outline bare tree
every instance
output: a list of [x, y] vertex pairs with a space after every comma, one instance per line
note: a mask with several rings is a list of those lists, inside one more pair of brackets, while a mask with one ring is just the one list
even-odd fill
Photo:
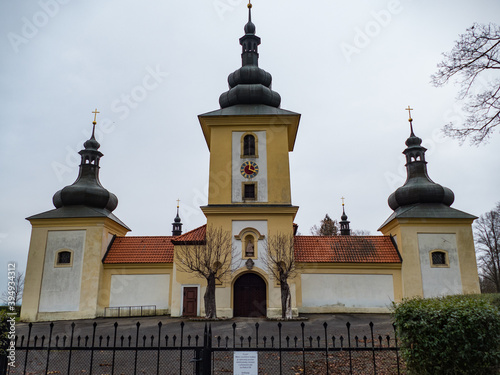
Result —
[[263, 261], [272, 277], [280, 284], [282, 317], [284, 319], [292, 319], [291, 298], [291, 294], [288, 280], [296, 276], [296, 269], [294, 247], [294, 238], [292, 234], [288, 235], [280, 233], [275, 235], [268, 235], [265, 241], [266, 255], [263, 259]]
[[176, 263], [181, 271], [193, 273], [197, 276], [206, 280], [207, 284], [206, 290], [204, 296], [205, 316], [208, 318], [216, 318], [216, 300], [215, 296], [216, 280], [222, 282], [227, 274], [233, 271], [233, 265], [236, 258], [235, 246], [233, 244], [230, 232], [225, 231], [221, 228], [207, 227], [204, 241], [194, 241], [181, 243], [175, 254], [178, 259]]
[[339, 230], [338, 223], [336, 220], [332, 220], [328, 214], [326, 214], [324, 219], [321, 220], [321, 222], [320, 226], [314, 225], [311, 229], [311, 233], [312, 235], [321, 236], [335, 236], [339, 234]]
[[12, 305], [12, 302], [15, 306], [19, 306], [22, 299], [23, 292], [24, 286], [24, 272], [16, 272], [15, 276], [9, 276], [8, 281], [9, 281], [8, 290], [3, 292], [0, 298], [6, 305]]
[[480, 268], [481, 277], [483, 286], [494, 287], [496, 293], [500, 292], [500, 201], [493, 210], [482, 215], [476, 222], [474, 226], [474, 230], [476, 246]]
[[500, 123], [500, 79], [498, 79], [498, 71], [500, 67], [500, 26], [493, 24], [484, 25], [475, 23], [461, 35], [451, 51], [443, 54], [444, 58], [438, 65], [438, 71], [431, 78], [431, 82], [437, 87], [444, 86], [452, 77], [456, 76], [461, 88], [458, 99], [467, 101], [464, 106], [465, 117], [462, 124], [450, 123], [444, 126], [444, 132], [447, 136], [458, 139], [462, 144], [468, 137], [472, 145], [478, 145], [487, 139]]

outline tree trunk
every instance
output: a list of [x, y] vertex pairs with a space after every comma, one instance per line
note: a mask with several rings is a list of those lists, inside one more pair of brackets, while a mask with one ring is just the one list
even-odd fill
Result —
[[206, 291], [204, 295], [205, 310], [205, 314], [206, 318], [216, 318], [216, 310], [215, 287], [215, 275], [211, 274], [207, 279], [207, 286]]
[[281, 298], [282, 318], [285, 319], [291, 319], [292, 317], [291, 302], [291, 295], [289, 286], [286, 279], [281, 281], [280, 280]]

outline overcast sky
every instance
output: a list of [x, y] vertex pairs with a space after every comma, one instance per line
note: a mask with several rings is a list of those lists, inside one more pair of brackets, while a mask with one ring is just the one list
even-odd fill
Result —
[[[199, 206], [207, 203], [209, 153], [196, 115], [218, 109], [218, 96], [227, 89], [227, 75], [241, 66], [239, 39], [247, 18], [246, 0], [172, 1], [116, 1], [27, 0], [0, 2], [0, 102], [0, 168], [1, 184], [0, 249], [0, 275], [6, 275], [8, 261], [17, 261], [19, 270], [25, 270], [31, 229], [26, 217], [53, 209], [52, 194], [75, 181], [83, 142], [90, 137], [94, 108], [99, 108], [97, 137], [102, 151], [100, 179], [104, 187], [118, 196], [120, 202], [114, 213], [132, 229], [131, 235], [170, 235], [178, 197], [181, 201], [181, 214], [185, 232], [206, 223]], [[336, 1], [254, 0], [253, 20], [261, 40], [259, 66], [273, 75], [273, 89], [282, 96], [281, 108], [302, 114], [294, 151], [290, 155], [293, 205], [301, 206], [295, 220], [302, 234], [310, 234], [310, 228], [327, 214], [338, 220], [344, 195], [351, 228], [369, 230], [372, 235], [391, 213], [387, 198], [406, 178], [403, 152], [409, 132], [407, 106], [411, 104], [415, 131], [427, 149], [428, 173], [434, 181], [452, 189], [456, 198], [452, 207], [478, 216], [491, 209], [499, 199], [500, 133], [487, 144], [475, 147], [442, 137], [440, 130], [445, 123], [462, 118], [461, 103], [456, 101], [458, 85], [435, 88], [429, 83], [443, 52], [450, 51], [459, 35], [474, 23], [498, 22], [500, 2], [492, 0], [462, 1]], [[7, 281], [0, 281], [2, 290]]]

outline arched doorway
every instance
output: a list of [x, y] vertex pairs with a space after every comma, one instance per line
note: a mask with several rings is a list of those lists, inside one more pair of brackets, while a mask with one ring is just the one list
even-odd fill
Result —
[[266, 283], [260, 276], [254, 273], [246, 273], [242, 275], [235, 281], [233, 291], [233, 315], [236, 317], [259, 317], [266, 316]]

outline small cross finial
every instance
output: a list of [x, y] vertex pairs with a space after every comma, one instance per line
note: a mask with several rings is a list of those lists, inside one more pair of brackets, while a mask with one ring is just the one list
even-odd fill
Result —
[[341, 197], [342, 202], [342, 206], [344, 206], [344, 202], [345, 198], [343, 197]]
[[179, 205], [180, 199], [177, 199], [177, 208], [179, 208]]
[[414, 132], [413, 134], [413, 129], [412, 122], [413, 120], [411, 116], [411, 110], [413, 110], [413, 108], [410, 108], [409, 104], [408, 107], [404, 109], [407, 110], [408, 110], [409, 114], [409, 120], [408, 120], [410, 123], [411, 133], [413, 136]]
[[91, 112], [94, 113], [94, 118], [93, 123], [95, 126], [96, 122], [96, 117], [98, 113], [101, 113], [97, 111], [97, 109], [94, 110], [96, 111]]
[[249, 2], [247, 6], [248, 8], [252, 8], [251, 0], [249, 0]]

